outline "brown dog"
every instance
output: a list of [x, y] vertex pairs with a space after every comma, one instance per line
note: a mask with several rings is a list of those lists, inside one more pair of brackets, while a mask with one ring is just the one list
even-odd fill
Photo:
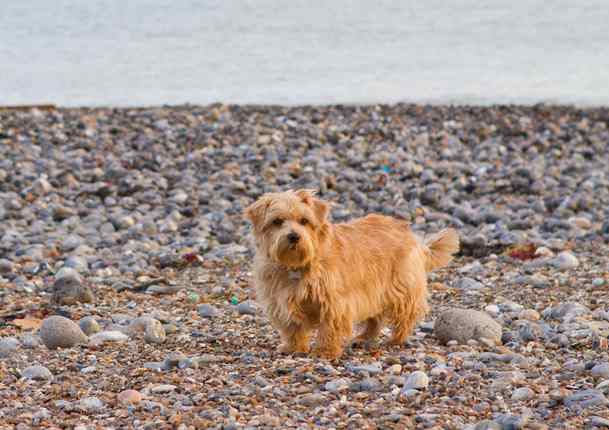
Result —
[[378, 335], [384, 322], [393, 328], [391, 343], [402, 344], [418, 322], [429, 310], [427, 302], [427, 272], [447, 264], [459, 247], [458, 234], [452, 229], [446, 229], [422, 243], [411, 231], [407, 223], [387, 216], [371, 215], [342, 224], [332, 224], [327, 220], [330, 205], [314, 197], [314, 192], [305, 190], [266, 194], [245, 210], [246, 217], [252, 222], [256, 251], [254, 266], [254, 280], [258, 299], [264, 307], [273, 326], [279, 330], [283, 343], [281, 350], [285, 352], [309, 352], [310, 332], [317, 328], [316, 355], [332, 359], [341, 356], [345, 344], [351, 337], [354, 323], [365, 322], [365, 331], [356, 339], [360, 341], [372, 339]]

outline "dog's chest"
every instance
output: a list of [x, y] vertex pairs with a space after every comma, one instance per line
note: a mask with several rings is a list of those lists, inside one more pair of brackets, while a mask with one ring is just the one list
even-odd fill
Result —
[[320, 315], [320, 302], [314, 293], [314, 290], [306, 277], [298, 276], [291, 276], [288, 274], [284, 279], [286, 287], [284, 290], [285, 294], [283, 297], [284, 306], [291, 312], [292, 318], [306, 325], [315, 325], [319, 323]]

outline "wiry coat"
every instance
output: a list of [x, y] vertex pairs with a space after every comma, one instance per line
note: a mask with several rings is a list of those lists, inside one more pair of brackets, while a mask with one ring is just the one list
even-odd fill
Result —
[[[380, 215], [371, 215], [343, 224], [332, 224], [327, 221], [328, 206], [305, 190], [266, 195], [245, 212], [253, 223], [257, 250], [254, 265], [254, 281], [258, 300], [264, 306], [271, 322], [281, 333], [284, 351], [308, 352], [310, 332], [317, 330], [317, 353], [330, 359], [341, 355], [344, 344], [351, 336], [354, 322], [365, 322], [366, 328], [360, 339], [365, 340], [377, 336], [384, 322], [393, 328], [393, 343], [402, 343], [411, 332], [415, 324], [428, 312], [427, 295], [427, 272], [447, 264], [458, 247], [458, 237], [454, 230], [444, 230], [424, 243], [411, 232], [407, 222]], [[282, 245], [290, 232], [300, 237], [298, 246]], [[302, 223], [303, 219], [312, 217], [316, 220]], [[281, 225], [276, 223], [276, 219], [281, 219]]]

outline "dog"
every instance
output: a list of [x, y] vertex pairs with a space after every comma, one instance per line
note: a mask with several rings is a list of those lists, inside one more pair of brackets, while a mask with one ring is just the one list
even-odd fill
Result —
[[272, 325], [279, 331], [282, 342], [280, 351], [286, 353], [309, 353], [311, 334], [317, 330], [314, 354], [320, 358], [339, 359], [352, 335], [354, 323], [364, 323], [364, 329], [354, 342], [364, 342], [376, 339], [385, 323], [392, 328], [391, 344], [402, 345], [417, 324], [429, 311], [427, 299], [427, 273], [448, 264], [459, 249], [459, 238], [455, 229], [445, 229], [424, 241], [415, 236], [407, 222], [383, 215], [373, 214], [346, 223], [332, 224], [328, 219], [330, 204], [318, 198], [313, 190], [302, 189], [275, 193], [267, 193], [245, 209], [245, 217], [251, 222], [255, 247], [253, 278], [257, 300], [264, 308]]

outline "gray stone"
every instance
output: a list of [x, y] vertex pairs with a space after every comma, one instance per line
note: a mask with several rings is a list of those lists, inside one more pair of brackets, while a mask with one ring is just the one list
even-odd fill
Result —
[[35, 412], [32, 416], [32, 424], [36, 426], [40, 426], [41, 422], [49, 419], [52, 417], [51, 413], [48, 409], [44, 408], [41, 408]]
[[220, 315], [220, 311], [216, 308], [213, 306], [209, 304], [203, 304], [199, 306], [198, 306], [197, 310], [200, 316], [204, 318], [212, 318], [217, 316]]
[[569, 302], [565, 303], [561, 303], [555, 306], [545, 309], [542, 314], [544, 318], [551, 319], [555, 319], [564, 322], [570, 321], [574, 319], [579, 316], [585, 315], [590, 313], [590, 310], [585, 306], [579, 303], [575, 302]]
[[416, 389], [406, 388], [405, 387], [400, 390], [400, 394], [399, 395], [400, 399], [404, 401], [408, 401], [415, 398], [421, 394], [422, 393], [418, 390]]
[[86, 259], [82, 257], [76, 256], [71, 256], [66, 259], [64, 263], [64, 267], [68, 268], [72, 268], [80, 273], [84, 273], [88, 272], [88, 264]]
[[354, 392], [367, 391], [373, 391], [381, 386], [381, 385], [377, 378], [367, 377], [360, 381], [350, 384], [349, 389]]
[[604, 406], [609, 404], [609, 402], [602, 392], [594, 389], [588, 389], [579, 391], [568, 396], [563, 399], [564, 404], [569, 408], [585, 408], [599, 406]]
[[91, 316], [87, 316], [80, 319], [79, 321], [79, 325], [82, 331], [88, 336], [92, 335], [101, 331], [101, 328], [95, 318]]
[[446, 343], [451, 340], [455, 340], [460, 343], [464, 344], [471, 340], [477, 340], [486, 339], [497, 344], [501, 343], [502, 329], [501, 325], [494, 320], [487, 314], [476, 310], [454, 308], [444, 312], [439, 316], [434, 325], [434, 334], [442, 343]]
[[408, 377], [405, 384], [405, 389], [417, 389], [422, 390], [427, 388], [429, 384], [429, 379], [426, 373], [422, 371], [413, 371]]
[[166, 339], [166, 333], [164, 328], [162, 324], [157, 320], [153, 319], [150, 323], [146, 325], [144, 335], [144, 339], [147, 343], [154, 344], [158, 344], [163, 343]]
[[56, 281], [62, 279], [68, 279], [68, 278], [77, 280], [78, 282], [82, 282], [82, 278], [80, 274], [73, 268], [64, 266], [55, 273], [55, 279]]
[[103, 401], [96, 397], [87, 397], [82, 399], [78, 402], [77, 407], [79, 410], [85, 413], [94, 414], [101, 412], [105, 407]]
[[87, 336], [83, 332], [77, 324], [69, 319], [58, 315], [54, 315], [46, 318], [41, 325], [39, 333], [43, 342], [49, 349], [64, 348], [69, 348], [81, 344], [86, 344], [88, 340]]
[[13, 263], [9, 260], [3, 258], [1, 259], [0, 260], [0, 274], [5, 274], [12, 273], [14, 269], [14, 267]]
[[31, 349], [39, 347], [41, 344], [41, 340], [39, 336], [31, 334], [32, 333], [25, 333], [20, 337], [20, 341], [23, 347], [26, 348]]
[[76, 278], [70, 277], [63, 277], [56, 280], [53, 287], [53, 294], [51, 299], [52, 303], [60, 305], [73, 305], [79, 303], [91, 303], [94, 301], [95, 297], [91, 288]]
[[350, 387], [351, 383], [350, 379], [344, 378], [339, 378], [327, 382], [325, 385], [325, 389], [330, 392], [334, 393], [346, 390]]
[[378, 374], [382, 372], [382, 367], [380, 363], [371, 363], [369, 364], [354, 366], [350, 369], [355, 373], [362, 373], [366, 374], [374, 375]]
[[240, 315], [255, 315], [256, 313], [256, 308], [254, 304], [251, 302], [247, 301], [238, 304], [237, 309]]
[[607, 362], [603, 362], [605, 363], [600, 363], [596, 365], [591, 369], [591, 373], [593, 377], [601, 379], [608, 379], [609, 377], [609, 363]]
[[519, 430], [524, 428], [530, 419], [529, 414], [517, 415], [505, 414], [501, 414], [494, 420], [501, 425], [502, 430]]
[[609, 419], [604, 418], [599, 416], [591, 416], [589, 420], [589, 425], [592, 426], [603, 428], [609, 428]]
[[474, 428], [474, 430], [503, 430], [503, 426], [497, 422], [490, 420], [483, 420], [478, 423]]
[[181, 361], [188, 359], [187, 358], [183, 353], [179, 352], [173, 352], [169, 354], [168, 354], [165, 359], [163, 363], [163, 368], [166, 370], [170, 370], [178, 367]]
[[551, 260], [551, 264], [555, 267], [560, 270], [568, 270], [576, 268], [579, 266], [579, 262], [577, 258], [573, 254], [568, 251], [564, 251], [559, 254], [553, 259]]
[[532, 322], [527, 322], [522, 325], [519, 331], [519, 335], [524, 342], [538, 341], [544, 337], [544, 331], [540, 325]]
[[35, 380], [52, 380], [53, 376], [49, 369], [43, 366], [38, 365], [34, 365], [26, 368], [21, 372], [21, 376], [26, 379]]
[[461, 278], [454, 283], [454, 287], [463, 290], [480, 290], [485, 288], [485, 286], [481, 283], [471, 278], [465, 277]]
[[6, 358], [11, 356], [18, 350], [20, 343], [16, 338], [12, 337], [0, 338], [0, 358]]
[[520, 387], [515, 390], [512, 394], [511, 399], [514, 401], [525, 401], [529, 400], [533, 398], [535, 394], [533, 390], [527, 387]]
[[129, 340], [129, 336], [119, 331], [102, 331], [92, 335], [89, 340], [89, 345], [98, 346], [108, 342], [125, 342]]

